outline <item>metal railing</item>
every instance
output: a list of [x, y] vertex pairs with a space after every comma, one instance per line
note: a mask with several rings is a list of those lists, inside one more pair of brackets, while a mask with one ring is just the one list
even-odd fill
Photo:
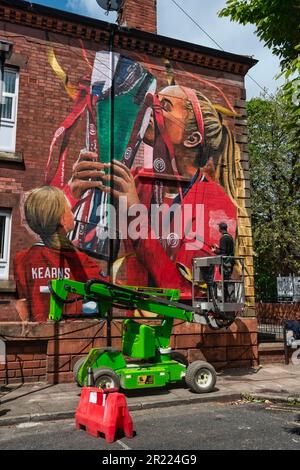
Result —
[[[217, 307], [223, 312], [239, 312], [243, 311], [245, 304], [245, 285], [244, 260], [242, 257], [226, 256], [212, 256], [214, 257], [193, 258], [193, 265], [192, 296], [194, 307], [200, 307], [205, 311], [213, 310]], [[234, 265], [236, 268], [233, 275]]]

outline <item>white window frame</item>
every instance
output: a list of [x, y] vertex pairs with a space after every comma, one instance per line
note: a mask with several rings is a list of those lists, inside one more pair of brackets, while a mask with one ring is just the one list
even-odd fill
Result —
[[8, 209], [0, 209], [0, 216], [5, 218], [5, 227], [3, 241], [4, 251], [3, 249], [3, 254], [2, 258], [0, 252], [0, 280], [9, 280], [9, 265], [10, 255], [11, 233], [11, 226], [12, 212]]
[[15, 152], [16, 148], [16, 142], [17, 120], [18, 103], [19, 93], [19, 70], [11, 67], [4, 67], [4, 73], [7, 71], [15, 73], [16, 77], [15, 84], [15, 93], [10, 93], [6, 92], [4, 85], [4, 76], [3, 79], [3, 95], [2, 99], [3, 103], [6, 97], [12, 98], [13, 102], [12, 109], [12, 119], [6, 119], [1, 117], [0, 127], [6, 127], [11, 128], [11, 143], [5, 145], [0, 143], [0, 151], [9, 152]]

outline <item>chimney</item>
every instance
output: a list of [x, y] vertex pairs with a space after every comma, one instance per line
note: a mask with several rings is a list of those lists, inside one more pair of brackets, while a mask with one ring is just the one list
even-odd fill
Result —
[[157, 0], [123, 0], [122, 4], [117, 21], [120, 26], [130, 28], [137, 29], [148, 32], [156, 34], [157, 32]]

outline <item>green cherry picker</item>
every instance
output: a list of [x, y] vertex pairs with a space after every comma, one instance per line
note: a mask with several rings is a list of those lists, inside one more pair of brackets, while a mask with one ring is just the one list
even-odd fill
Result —
[[[109, 320], [112, 307], [129, 310], [142, 310], [154, 314], [155, 318], [123, 318], [122, 351], [110, 347], [92, 348], [86, 357], [81, 358], [75, 363], [74, 372], [75, 379], [80, 386], [87, 385], [89, 367], [93, 370], [95, 386], [103, 388], [143, 389], [164, 386], [169, 383], [176, 383], [184, 378], [187, 386], [196, 393], [205, 393], [213, 390], [216, 382], [216, 373], [214, 367], [207, 362], [197, 360], [189, 364], [184, 356], [170, 349], [170, 340], [174, 319], [206, 325], [216, 330], [229, 327], [234, 321], [236, 316], [244, 307], [244, 287], [243, 260], [236, 257], [234, 262], [242, 265], [241, 276], [237, 280], [223, 281], [223, 275], [220, 281], [210, 280], [211, 266], [218, 266], [222, 274], [224, 260], [222, 256], [204, 258], [195, 258], [193, 264], [192, 287], [193, 297], [191, 306], [179, 302], [180, 291], [176, 289], [169, 289], [145, 287], [122, 286], [108, 283], [98, 279], [93, 279], [83, 283], [67, 279], [50, 280], [50, 290], [51, 294], [49, 319], [56, 321], [63, 319], [63, 304], [78, 300], [93, 301], [98, 304], [98, 316]], [[207, 291], [206, 297], [198, 296], [199, 287], [206, 279]], [[76, 295], [76, 299], [68, 300], [69, 294]]]

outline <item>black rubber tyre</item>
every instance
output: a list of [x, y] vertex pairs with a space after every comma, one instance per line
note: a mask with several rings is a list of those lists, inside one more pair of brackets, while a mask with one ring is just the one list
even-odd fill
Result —
[[207, 393], [213, 390], [216, 382], [217, 376], [214, 367], [210, 364], [204, 361], [193, 361], [188, 367], [186, 372], [185, 379], [187, 386], [192, 390], [197, 393]]
[[120, 387], [120, 380], [119, 376], [111, 369], [102, 367], [104, 368], [98, 368], [94, 370], [94, 386], [98, 388], [114, 388], [119, 389]]
[[78, 374], [79, 370], [83, 364], [86, 359], [86, 357], [82, 357], [77, 361], [76, 362], [73, 367], [74, 378], [78, 385], [80, 385], [78, 379]]
[[188, 367], [189, 363], [186, 357], [182, 354], [178, 352], [174, 351], [173, 353], [173, 350], [170, 354], [172, 360], [174, 360], [187, 367]]

